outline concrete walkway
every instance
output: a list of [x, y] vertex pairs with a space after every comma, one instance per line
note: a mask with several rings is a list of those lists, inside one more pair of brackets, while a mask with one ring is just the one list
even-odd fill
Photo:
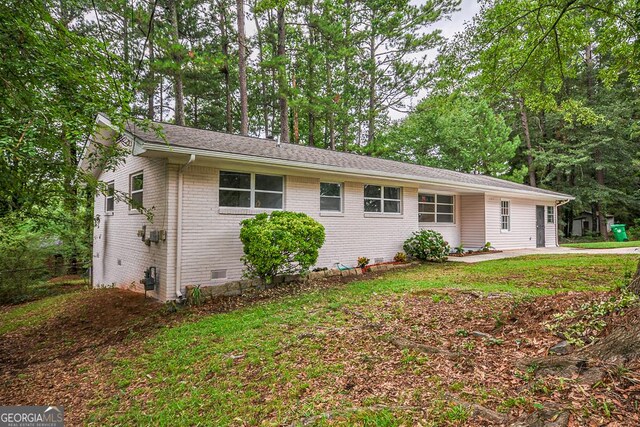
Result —
[[549, 248], [528, 249], [508, 250], [498, 253], [491, 253], [479, 255], [474, 255], [462, 257], [449, 257], [448, 260], [454, 262], [472, 263], [518, 257], [529, 255], [539, 255], [556, 254], [560, 255], [569, 254], [600, 254], [604, 255], [627, 254], [636, 254], [640, 255], [640, 247], [633, 247], [606, 249], [585, 249], [566, 247], [547, 247]]

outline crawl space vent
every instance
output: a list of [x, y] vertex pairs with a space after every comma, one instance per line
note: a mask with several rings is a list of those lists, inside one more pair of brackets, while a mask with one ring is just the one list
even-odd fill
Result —
[[384, 258], [375, 258], [374, 261], [374, 263], [382, 263], [384, 262]]
[[223, 279], [227, 277], [227, 270], [225, 269], [221, 269], [217, 270], [212, 270], [211, 273], [211, 278], [212, 280], [217, 279]]

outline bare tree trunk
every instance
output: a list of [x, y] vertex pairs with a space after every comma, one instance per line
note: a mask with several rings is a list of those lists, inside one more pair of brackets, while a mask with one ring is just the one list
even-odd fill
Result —
[[149, 7], [150, 19], [147, 36], [148, 40], [149, 54], [149, 86], [147, 94], [148, 97], [147, 102], [147, 116], [150, 120], [154, 120], [155, 113], [154, 100], [156, 87], [155, 82], [155, 73], [153, 68], [154, 66], [155, 54], [154, 50], [153, 35], [154, 25], [153, 20], [151, 17], [153, 5], [150, 3]]
[[371, 144], [375, 137], [376, 102], [376, 81], [375, 77], [376, 71], [375, 44], [375, 34], [371, 33], [369, 43], [370, 55], [369, 59], [370, 63], [369, 88], [368, 124], [367, 145]]
[[224, 76], [226, 100], [225, 103], [225, 113], [226, 131], [230, 133], [233, 132], [232, 100], [230, 84], [229, 55], [229, 39], [227, 29], [227, 14], [225, 8], [225, 4], [222, 2], [218, 2], [220, 15], [219, 24], [222, 40], [222, 51], [224, 59], [222, 71]]
[[[346, 101], [350, 86], [349, 79], [349, 74], [350, 70], [349, 63], [349, 57], [345, 54], [343, 69], [344, 67], [344, 73], [345, 79], [342, 96], [342, 102], [346, 104]], [[342, 138], [342, 148], [345, 153], [348, 148], [349, 122], [349, 118], [348, 111], [343, 111]], [[351, 33], [351, 0], [345, 0], [345, 6], [347, 10], [345, 25], [345, 41], [349, 44]]]
[[[299, 129], [299, 119], [298, 112], [297, 108], [293, 107], [293, 139], [294, 143], [298, 144], [300, 140]], [[295, 91], [297, 84], [296, 77], [296, 73], [297, 65], [295, 65], [292, 74], [292, 86]]]
[[248, 135], [248, 109], [247, 86], [246, 59], [245, 21], [244, 8], [244, 0], [237, 0], [237, 18], [238, 34], [239, 56], [239, 75], [240, 97], [240, 134], [244, 135]]
[[[174, 113], [175, 123], [178, 125], [185, 125], [184, 104], [183, 82], [181, 66], [182, 59], [180, 53], [174, 52], [173, 58], [177, 65], [177, 70], [174, 74], [174, 82], [175, 102]], [[171, 15], [172, 39], [174, 45], [179, 45], [179, 36], [177, 4], [179, 0], [171, 0], [169, 1]]]
[[[279, 72], [279, 96], [280, 118], [280, 142], [289, 143], [289, 124], [287, 94], [287, 87], [286, 68], [284, 65], [280, 65]], [[285, 10], [284, 6], [278, 8], [277, 13], [278, 35], [278, 40], [277, 53], [281, 60], [284, 60], [285, 56], [286, 29], [285, 14]]]
[[[594, 84], [595, 86], [593, 71], [594, 66], [593, 53], [593, 47], [590, 43], [585, 50], [586, 73], [587, 81], [587, 97], [589, 104], [593, 104], [594, 100]], [[603, 211], [603, 204], [599, 201], [595, 205], [595, 214], [594, 221], [598, 222], [600, 234], [606, 242], [609, 240], [606, 221], [606, 213]], [[600, 148], [596, 147], [593, 154], [593, 157], [595, 165], [595, 175], [596, 181], [600, 187], [604, 187], [605, 183], [605, 172], [602, 163], [602, 152]]]
[[[329, 129], [329, 148], [335, 151], [336, 147], [335, 126], [335, 114], [333, 108], [332, 104], [327, 116]], [[326, 62], [327, 72], [327, 87], [329, 95], [332, 95], [333, 91], [333, 72], [330, 61], [327, 58]]]
[[261, 100], [263, 116], [264, 128], [264, 137], [270, 137], [269, 128], [269, 118], [267, 98], [267, 90], [266, 85], [267, 75], [265, 71], [265, 67], [262, 65], [264, 56], [263, 49], [262, 29], [261, 29], [258, 17], [256, 13], [254, 13], [254, 19], [256, 27], [258, 47], [258, 57], [260, 65], [261, 75]]
[[528, 118], [523, 98], [519, 98], [518, 101], [520, 109], [521, 122], [523, 129], [525, 142], [527, 149], [527, 161], [529, 180], [529, 185], [533, 187], [537, 186], [536, 180], [536, 176], [535, 167], [533, 162], [532, 149], [529, 126]]

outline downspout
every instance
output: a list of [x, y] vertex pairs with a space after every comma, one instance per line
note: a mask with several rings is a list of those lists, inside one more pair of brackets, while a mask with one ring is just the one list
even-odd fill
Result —
[[556, 207], [555, 216], [556, 222], [555, 233], [556, 247], [560, 246], [559, 242], [558, 229], [558, 207], [562, 206], [566, 204], [572, 200], [570, 199], [566, 199], [566, 200], [558, 202], [556, 202]]
[[183, 194], [183, 171], [195, 160], [196, 156], [195, 154], [191, 154], [189, 159], [185, 164], [181, 166], [178, 172], [177, 216], [177, 223], [176, 254], [176, 271], [175, 275], [176, 281], [176, 296], [178, 300], [184, 299], [180, 289], [181, 283], [181, 271], [182, 249], [182, 216]]

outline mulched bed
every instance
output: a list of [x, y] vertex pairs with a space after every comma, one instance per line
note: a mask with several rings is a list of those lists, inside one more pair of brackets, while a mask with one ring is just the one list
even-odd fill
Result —
[[497, 253], [502, 253], [502, 251], [498, 250], [487, 250], [489, 251], [477, 250], [479, 251], [474, 251], [470, 252], [466, 251], [462, 253], [450, 253], [449, 256], [454, 257], [462, 257], [478, 255], [483, 255]]

